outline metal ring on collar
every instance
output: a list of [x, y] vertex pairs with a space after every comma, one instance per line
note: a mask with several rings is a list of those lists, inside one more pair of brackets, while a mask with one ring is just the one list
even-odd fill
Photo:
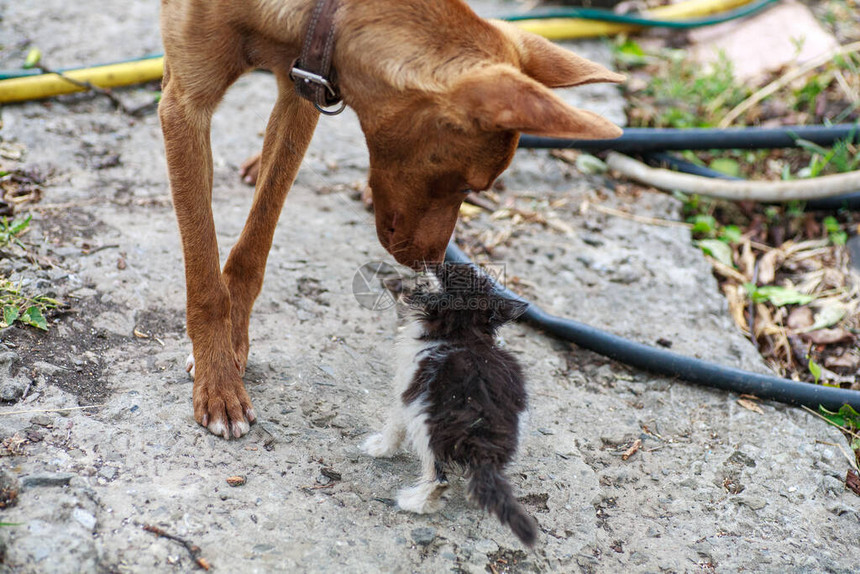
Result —
[[315, 108], [321, 113], [328, 116], [332, 116], [337, 115], [344, 111], [346, 104], [342, 99], [338, 99], [339, 107], [332, 109], [328, 109], [321, 107], [318, 103], [314, 103]]

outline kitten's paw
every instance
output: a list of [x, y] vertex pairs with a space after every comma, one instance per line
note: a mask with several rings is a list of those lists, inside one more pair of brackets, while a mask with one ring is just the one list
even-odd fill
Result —
[[361, 448], [362, 452], [374, 457], [388, 457], [393, 455], [397, 449], [399, 445], [393, 444], [387, 438], [384, 433], [375, 433], [369, 437], [362, 443]]
[[437, 512], [443, 508], [444, 504], [444, 500], [441, 496], [445, 489], [444, 485], [438, 482], [422, 483], [415, 486], [401, 489], [398, 493], [397, 500], [398, 505], [401, 509], [419, 514], [425, 514]]

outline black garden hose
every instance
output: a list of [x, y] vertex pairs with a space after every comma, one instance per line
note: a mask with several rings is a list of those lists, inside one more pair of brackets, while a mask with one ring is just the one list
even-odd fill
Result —
[[732, 128], [724, 129], [704, 128], [682, 129], [658, 128], [625, 128], [623, 135], [618, 138], [605, 140], [581, 140], [522, 135], [518, 147], [532, 149], [578, 149], [588, 151], [603, 151], [612, 150], [624, 153], [645, 153], [663, 151], [727, 149], [765, 149], [799, 147], [797, 139], [809, 141], [822, 146], [832, 145], [836, 141], [852, 137], [854, 142], [860, 142], [860, 131], [857, 124], [838, 124], [830, 126], [789, 126], [777, 128]]
[[[663, 376], [682, 379], [700, 385], [729, 391], [741, 394], [751, 394], [763, 399], [816, 409], [820, 406], [835, 411], [845, 403], [860, 411], [860, 392], [808, 383], [797, 382], [775, 376], [760, 374], [718, 365], [622, 338], [576, 321], [552, 315], [502, 286], [494, 282], [496, 290], [504, 296], [528, 304], [527, 310], [519, 319], [528, 322], [554, 336], [622, 363]], [[452, 241], [446, 250], [446, 262], [475, 265]]]

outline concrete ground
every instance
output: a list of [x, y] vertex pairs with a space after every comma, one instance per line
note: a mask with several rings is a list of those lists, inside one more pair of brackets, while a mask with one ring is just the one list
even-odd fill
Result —
[[[170, 202], [157, 115], [129, 118], [101, 97], [75, 96], [2, 108], [2, 147], [26, 150], [17, 164], [51, 173], [26, 240], [51, 268], [0, 259], [3, 274], [54, 291], [73, 305], [44, 335], [16, 327], [0, 331], [0, 377], [26, 389], [24, 399], [0, 404], [0, 481], [20, 490], [17, 504], [0, 511], [0, 538], [2, 572], [185, 572], [195, 568], [185, 547], [142, 529], [150, 524], [195, 543], [214, 571], [269, 572], [855, 572], [860, 561], [860, 499], [842, 487], [846, 469], [842, 435], [804, 411], [763, 402], [763, 415], [738, 406], [737, 397], [636, 371], [518, 325], [505, 330], [507, 345], [525, 364], [531, 396], [529, 427], [510, 473], [517, 492], [540, 525], [539, 542], [532, 552], [465, 500], [457, 482], [444, 512], [427, 516], [408, 515], [391, 506], [396, 490], [419, 472], [412, 455], [374, 461], [357, 451], [364, 436], [381, 425], [390, 397], [394, 312], [364, 309], [352, 295], [353, 274], [366, 262], [389, 259], [377, 242], [371, 217], [353, 197], [366, 179], [367, 153], [354, 114], [323, 119], [283, 215], [252, 321], [250, 362], [245, 380], [260, 421], [246, 438], [227, 442], [210, 435], [191, 418], [191, 383], [182, 366], [191, 346], [184, 333], [184, 278], [176, 224]], [[678, 219], [680, 203], [658, 192], [633, 193], [600, 176], [587, 177], [543, 152], [521, 151], [505, 176], [501, 198], [530, 196], [537, 207], [551, 201], [562, 229], [477, 217], [458, 231], [462, 236], [510, 230], [514, 236], [494, 254], [509, 279], [545, 308], [642, 342], [670, 341], [675, 351], [735, 367], [765, 371], [755, 349], [735, 329], [709, 269], [684, 228], [647, 225], [581, 208], [583, 200], [658, 218]], [[53, 67], [117, 60], [160, 51], [155, 0], [0, 2], [0, 68], [18, 67], [29, 46], [38, 46]], [[238, 236], [252, 194], [235, 175], [239, 162], [258, 148], [275, 91], [272, 77], [256, 72], [239, 80], [214, 119], [215, 214], [223, 256]], [[565, 93], [573, 102], [623, 122], [623, 102], [613, 87], [595, 86]], [[609, 47], [598, 40], [570, 45], [583, 54], [608, 63]], [[511, 13], [519, 3], [487, 0], [473, 3], [482, 14]], [[152, 98], [152, 86], [117, 92], [131, 103]], [[642, 447], [626, 461], [621, 456], [638, 438]], [[228, 477], [245, 476], [244, 485], [231, 487]], [[95, 404], [98, 408], [51, 411]]]

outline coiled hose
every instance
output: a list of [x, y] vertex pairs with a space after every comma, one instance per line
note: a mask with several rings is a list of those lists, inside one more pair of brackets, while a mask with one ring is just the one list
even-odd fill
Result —
[[[528, 304], [527, 311], [519, 318], [556, 337], [625, 364], [666, 377], [682, 379], [700, 385], [743, 394], [751, 394], [763, 399], [816, 409], [820, 406], [835, 411], [845, 404], [851, 405], [855, 410], [860, 410], [860, 392], [838, 388], [793, 381], [771, 375], [766, 375], [718, 365], [622, 338], [579, 322], [550, 314], [534, 304], [515, 294], [493, 280], [494, 287], [501, 295]], [[446, 250], [446, 262], [475, 265], [452, 241]]]

